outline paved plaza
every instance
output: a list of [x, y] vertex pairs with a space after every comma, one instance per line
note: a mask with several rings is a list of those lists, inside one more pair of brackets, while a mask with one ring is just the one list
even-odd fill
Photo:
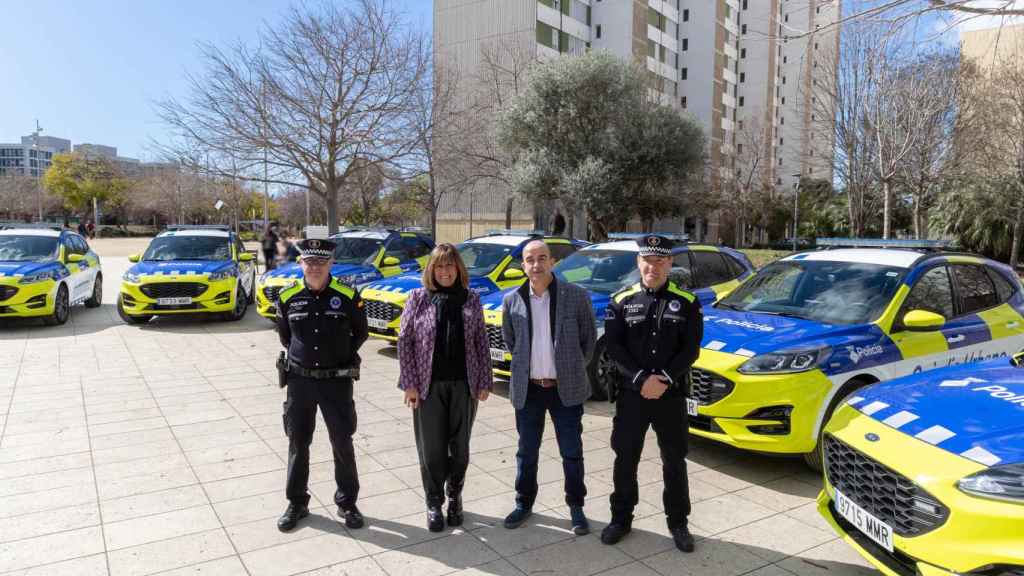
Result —
[[649, 433], [640, 470], [641, 498], [632, 534], [616, 547], [601, 545], [598, 535], [609, 517], [613, 454], [609, 446], [613, 407], [606, 403], [589, 403], [583, 421], [591, 535], [576, 537], [570, 530], [553, 427], [547, 426], [539, 474], [541, 486], [534, 516], [519, 530], [505, 530], [500, 521], [514, 506], [515, 418], [502, 383], [478, 411], [465, 493], [466, 523], [462, 529], [428, 533], [410, 415], [396, 386], [398, 366], [394, 349], [372, 339], [362, 348], [363, 378], [356, 385], [358, 429], [355, 441], [362, 487], [359, 505], [367, 520], [366, 529], [350, 531], [339, 523], [333, 501], [333, 465], [325, 428], [319, 421], [312, 452], [310, 517], [291, 533], [279, 533], [274, 522], [285, 507], [284, 487], [287, 444], [282, 425], [283, 391], [277, 387], [273, 361], [281, 347], [271, 324], [251, 309], [242, 323], [163, 318], [143, 327], [123, 325], [113, 305], [129, 252], [142, 251], [146, 240], [99, 240], [93, 246], [103, 259], [105, 304], [98, 309], [74, 308], [68, 325], [49, 329], [34, 321], [0, 324], [0, 575], [88, 576], [197, 575], [436, 576], [441, 574], [607, 576], [857, 575], [874, 573], [818, 516], [813, 502], [822, 482], [798, 460], [763, 457], [693, 439], [688, 469], [693, 505], [690, 527], [698, 538], [696, 554], [684, 555], [675, 549], [662, 514], [660, 458], [653, 433]]

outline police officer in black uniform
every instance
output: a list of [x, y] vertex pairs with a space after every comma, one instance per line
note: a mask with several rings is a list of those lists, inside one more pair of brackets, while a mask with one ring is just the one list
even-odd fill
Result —
[[638, 264], [642, 281], [616, 293], [607, 309], [605, 323], [605, 339], [608, 354], [617, 368], [618, 392], [611, 442], [615, 455], [613, 477], [614, 491], [610, 497], [612, 520], [600, 535], [604, 544], [615, 544], [630, 532], [633, 510], [639, 499], [637, 471], [648, 427], [653, 427], [661, 452], [664, 482], [663, 502], [668, 524], [677, 548], [685, 553], [694, 551], [694, 540], [687, 527], [690, 504], [685, 459], [687, 452], [688, 428], [686, 400], [690, 367], [698, 357], [703, 331], [703, 319], [700, 305], [696, 297], [669, 280], [674, 243], [668, 238], [657, 235], [646, 235], [637, 240], [639, 245]]
[[276, 316], [281, 343], [287, 350], [287, 356], [278, 360], [281, 384], [287, 386], [287, 399], [284, 405], [284, 427], [289, 440], [289, 452], [286, 494], [290, 504], [276, 524], [281, 531], [290, 531], [308, 512], [309, 448], [313, 437], [318, 405], [327, 428], [334, 456], [336, 489], [335, 497], [338, 513], [349, 529], [362, 528], [364, 520], [356, 505], [359, 487], [352, 437], [356, 429], [356, 415], [353, 398], [353, 381], [358, 378], [360, 358], [357, 352], [368, 336], [367, 323], [362, 301], [354, 289], [339, 282], [329, 274], [335, 243], [322, 239], [307, 239], [299, 243], [300, 260], [304, 278], [280, 293]]

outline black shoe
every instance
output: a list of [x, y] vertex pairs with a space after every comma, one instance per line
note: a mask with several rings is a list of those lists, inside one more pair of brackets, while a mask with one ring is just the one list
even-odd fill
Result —
[[504, 526], [508, 529], [514, 529], [520, 527], [532, 514], [532, 508], [526, 508], [518, 506], [504, 519]]
[[290, 503], [285, 511], [279, 518], [277, 522], [278, 529], [283, 532], [287, 532], [295, 528], [299, 520], [308, 516], [309, 513], [308, 506]]
[[449, 501], [447, 513], [447, 524], [452, 527], [457, 527], [462, 525], [464, 520], [461, 496], [456, 496], [452, 497], [449, 497]]
[[352, 507], [345, 508], [339, 505], [338, 512], [339, 516], [343, 518], [346, 527], [352, 529], [358, 529], [364, 527], [364, 517], [355, 505], [350, 506]]
[[427, 527], [430, 532], [440, 532], [444, 530], [445, 526], [444, 516], [440, 506], [429, 506], [427, 510]]
[[687, 525], [683, 525], [671, 529], [670, 531], [676, 546], [680, 551], [687, 553], [692, 553], [695, 549], [695, 544], [693, 536], [689, 531]]
[[571, 520], [574, 534], [579, 535], [584, 535], [589, 534], [590, 530], [589, 523], [583, 511], [582, 506], [570, 506]]
[[605, 527], [601, 534], [601, 540], [604, 544], [613, 545], [617, 543], [632, 530], [629, 524], [613, 521]]

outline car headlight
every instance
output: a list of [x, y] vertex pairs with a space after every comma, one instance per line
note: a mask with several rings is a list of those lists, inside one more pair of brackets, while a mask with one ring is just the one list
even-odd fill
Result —
[[761, 374], [770, 373], [774, 374], [803, 372], [816, 368], [828, 357], [831, 351], [830, 347], [826, 346], [814, 349], [786, 351], [758, 355], [747, 361], [738, 368], [739, 372], [745, 374]]
[[1011, 501], [1024, 504], [1024, 464], [1013, 464], [993, 467], [963, 478], [957, 483], [960, 490], [972, 495]]
[[230, 267], [219, 271], [208, 274], [208, 281], [216, 281], [223, 280], [237, 276], [237, 271], [232, 267]]
[[22, 276], [19, 280], [19, 284], [31, 284], [56, 279], [56, 272], [53, 270], [46, 271]]
[[130, 283], [139, 283], [141, 280], [141, 275], [128, 269], [123, 275], [123, 280], [124, 280]]

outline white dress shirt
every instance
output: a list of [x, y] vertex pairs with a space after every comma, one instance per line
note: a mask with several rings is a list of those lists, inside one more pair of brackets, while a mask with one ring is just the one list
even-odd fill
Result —
[[551, 327], [550, 308], [551, 297], [549, 293], [552, 285], [539, 296], [530, 288], [530, 303], [532, 332], [530, 362], [530, 379], [557, 379], [555, 366], [553, 340]]

